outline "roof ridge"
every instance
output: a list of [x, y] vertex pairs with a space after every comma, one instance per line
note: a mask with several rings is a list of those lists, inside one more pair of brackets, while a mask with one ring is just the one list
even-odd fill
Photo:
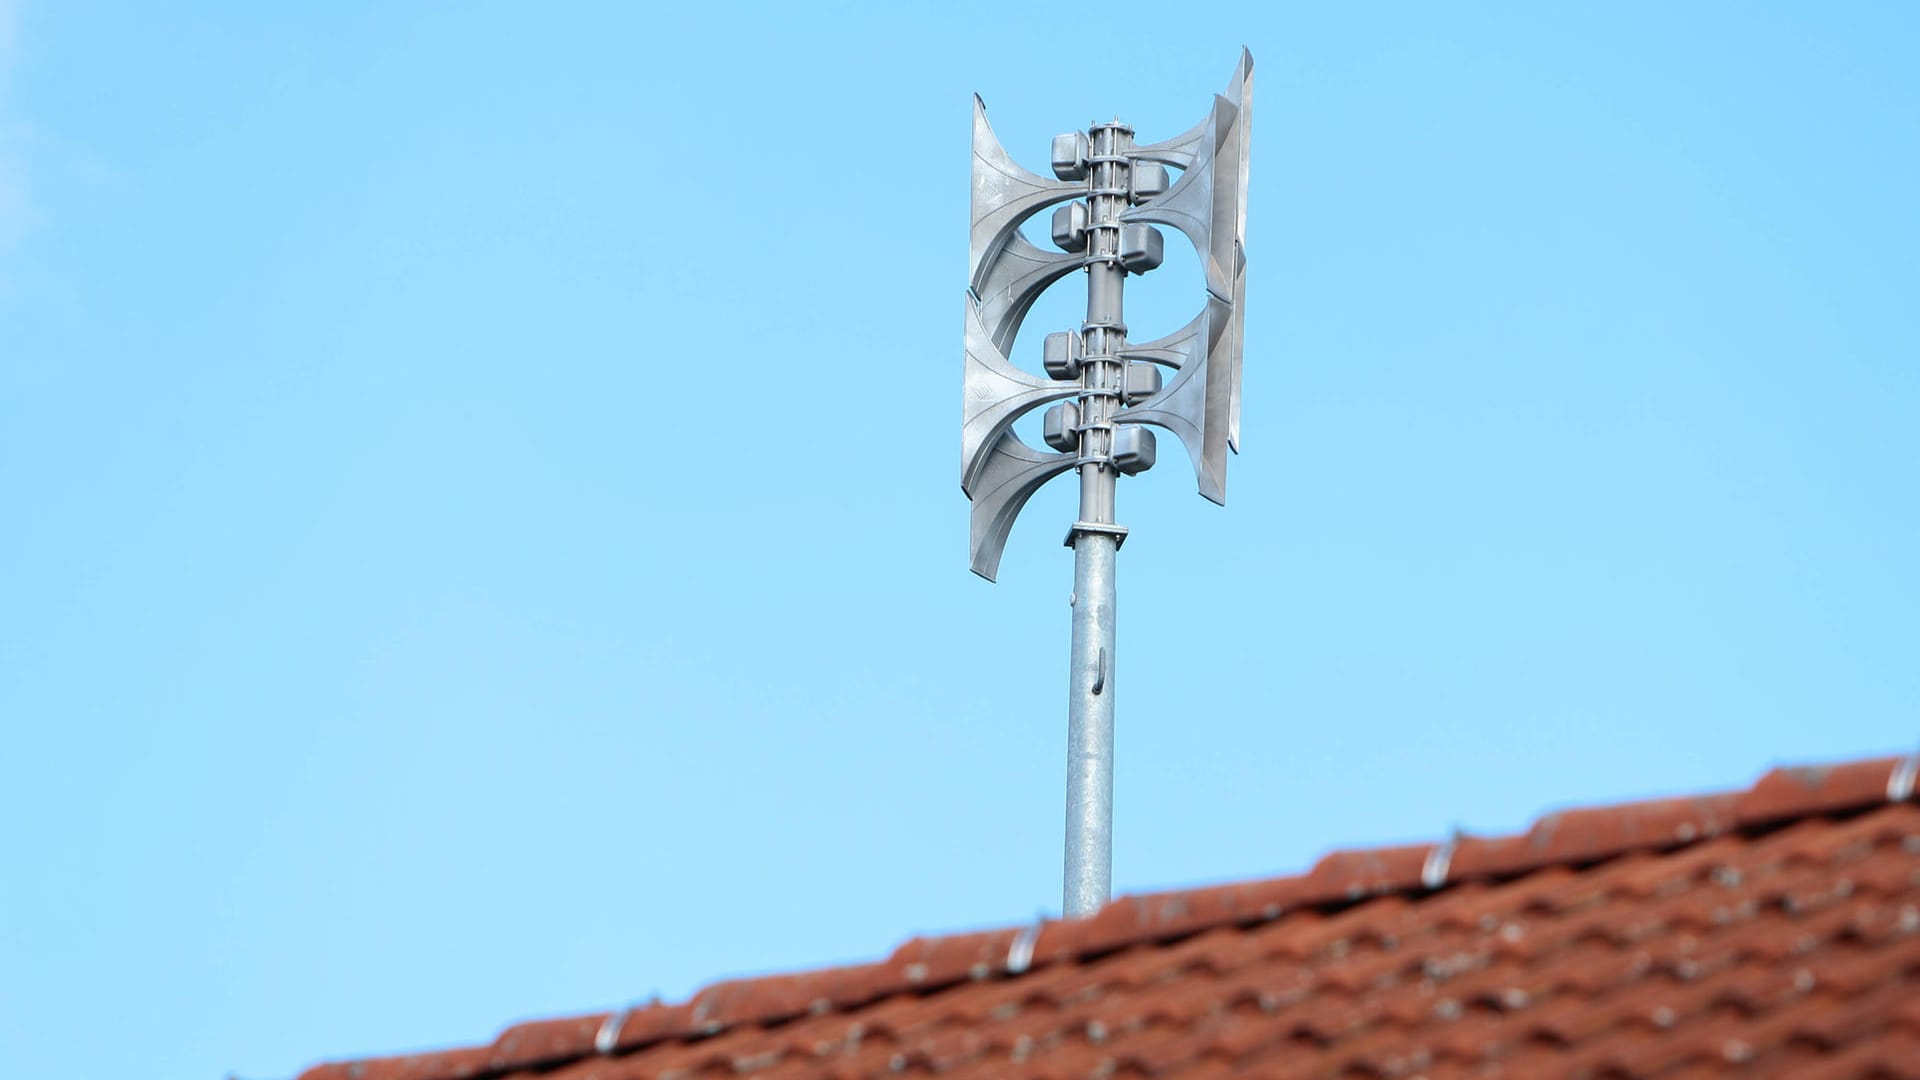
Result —
[[1088, 918], [910, 939], [880, 962], [715, 982], [680, 1004], [643, 1004], [613, 1012], [525, 1022], [506, 1028], [491, 1045], [314, 1066], [299, 1080], [482, 1080], [516, 1070], [627, 1052], [666, 1040], [700, 1038], [743, 1025], [776, 1023], [810, 1014], [858, 1007], [880, 999], [1097, 957], [1126, 947], [1182, 937], [1217, 927], [1268, 921], [1299, 909], [1339, 907], [1386, 894], [1424, 894], [1469, 880], [1504, 879], [1551, 867], [1578, 867], [1635, 851], [1673, 849], [1736, 831], [1764, 830], [1793, 820], [1912, 800], [1920, 753], [1827, 765], [1774, 768], [1744, 791], [1637, 801], [1547, 813], [1522, 834], [1484, 838], [1458, 832], [1444, 842], [1328, 852], [1306, 874], [1121, 897]]

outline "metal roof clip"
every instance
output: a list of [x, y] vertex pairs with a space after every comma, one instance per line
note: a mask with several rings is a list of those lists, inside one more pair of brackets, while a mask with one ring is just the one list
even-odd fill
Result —
[[1007, 973], [1011, 975], [1019, 975], [1027, 971], [1031, 965], [1035, 946], [1045, 920], [1039, 920], [1021, 929], [1010, 946], [1005, 965]]
[[1916, 783], [1916, 777], [1920, 775], [1920, 750], [1916, 750], [1896, 766], [1889, 778], [1887, 789], [1888, 802], [1904, 802], [1914, 794]]
[[594, 1048], [597, 1053], [604, 1056], [612, 1055], [617, 1047], [620, 1034], [626, 1020], [634, 1010], [634, 1006], [627, 1006], [609, 1015], [603, 1022], [597, 1032], [594, 1041]]
[[1456, 825], [1448, 839], [1429, 853], [1424, 863], [1421, 874], [1421, 884], [1429, 890], [1437, 890], [1446, 884], [1452, 858], [1458, 845], [1465, 835], [1464, 831]]

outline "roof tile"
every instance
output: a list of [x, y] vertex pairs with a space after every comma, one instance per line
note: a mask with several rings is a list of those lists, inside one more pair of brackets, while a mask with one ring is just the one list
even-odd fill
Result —
[[1527, 849], [1535, 864], [1581, 865], [1627, 852], [1664, 849], [1719, 835], [1734, 826], [1734, 796], [1718, 796], [1654, 800], [1616, 806], [1566, 811], [1542, 817], [1527, 834]]
[[654, 1004], [614, 1014], [603, 1030], [608, 1041], [606, 1049], [613, 1052], [631, 1050], [670, 1038], [691, 1034], [695, 1030], [692, 1005], [688, 1004], [667, 1005]]
[[1920, 1080], [1920, 1035], [1910, 1032], [1896, 1032], [1856, 1044], [1821, 1060], [1811, 1061], [1798, 1068], [1794, 1074], [1797, 1080]]
[[1783, 820], [1838, 813], [1888, 802], [1889, 785], [1903, 758], [1889, 757], [1836, 765], [1777, 768], [1764, 775], [1752, 788], [1736, 797], [1735, 813], [1743, 826], [1759, 826]]
[[891, 964], [872, 964], [824, 971], [731, 980], [712, 985], [698, 993], [691, 1003], [690, 1025], [693, 1033], [706, 1034], [745, 1024], [770, 1023], [803, 1015], [811, 1011], [853, 1006], [912, 986]]
[[1379, 894], [1409, 892], [1423, 888], [1423, 874], [1431, 858], [1443, 845], [1425, 844], [1366, 850], [1346, 850], [1329, 853], [1316, 864], [1303, 882], [1305, 894], [1301, 902], [1316, 903], [1352, 901]]
[[507, 1028], [496, 1040], [486, 1064], [488, 1069], [498, 1072], [549, 1062], [574, 1059], [595, 1053], [595, 1038], [611, 1014], [604, 1013], [587, 1016], [527, 1022]]
[[687, 1003], [516, 1024], [485, 1047], [317, 1066], [304, 1080], [617, 1080], [660, 1077], [1093, 1076], [1679, 1077], [1728, 1074], [1865, 1077], [1915, 1075], [1920, 1027], [1920, 805], [1886, 805], [1888, 786], [1903, 794], [1895, 758], [1822, 768], [1774, 770], [1743, 794], [1649, 801], [1548, 815], [1522, 835], [1327, 854], [1306, 875], [1123, 898], [1089, 919], [911, 939], [880, 963], [714, 983]]
[[896, 971], [911, 985], [928, 988], [1001, 973], [1006, 970], [1010, 951], [1023, 932], [1020, 927], [932, 938], [914, 938], [899, 947], [886, 964]]

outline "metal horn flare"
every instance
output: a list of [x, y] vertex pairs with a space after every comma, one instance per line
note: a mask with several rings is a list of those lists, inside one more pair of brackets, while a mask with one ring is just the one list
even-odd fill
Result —
[[1145, 222], [1171, 226], [1183, 232], [1193, 244], [1206, 270], [1208, 290], [1225, 301], [1232, 297], [1232, 276], [1235, 268], [1238, 224], [1239, 142], [1233, 127], [1239, 111], [1226, 97], [1215, 96], [1213, 111], [1207, 122], [1208, 136], [1191, 164], [1165, 194], [1121, 214], [1123, 223]]
[[1157, 395], [1118, 414], [1118, 422], [1156, 425], [1176, 434], [1186, 448], [1195, 470], [1198, 493], [1213, 502], [1224, 506], [1228, 424], [1231, 400], [1228, 368], [1232, 364], [1227, 340], [1233, 311], [1225, 302], [1209, 295], [1206, 309], [1183, 331], [1164, 340], [1173, 344], [1159, 347], [1181, 354], [1177, 373]]
[[1054, 381], [1027, 373], [1011, 364], [990, 340], [977, 302], [970, 295], [966, 301], [965, 369], [963, 393], [962, 466], [961, 489], [974, 495], [978, 475], [985, 466], [986, 456], [983, 452], [1020, 416], [1039, 405], [1078, 394], [1081, 388], [1078, 381]]
[[1019, 166], [1003, 148], [988, 123], [983, 100], [974, 97], [971, 226], [970, 241], [970, 286], [976, 295], [986, 296], [987, 263], [997, 255], [1021, 223], [1041, 208], [1085, 194], [1087, 183], [1050, 181]]
[[1004, 353], [1010, 353], [1021, 323], [1039, 295], [1061, 277], [1086, 263], [1083, 253], [1051, 253], [1029, 242], [1015, 229], [1001, 248], [990, 260], [977, 294], [981, 304], [983, 322], [994, 345]]
[[989, 447], [976, 482], [970, 517], [971, 570], [988, 581], [994, 581], [1011, 528], [1028, 499], [1046, 482], [1074, 466], [1076, 455], [1045, 453], [1028, 446], [1010, 432], [1005, 432]]

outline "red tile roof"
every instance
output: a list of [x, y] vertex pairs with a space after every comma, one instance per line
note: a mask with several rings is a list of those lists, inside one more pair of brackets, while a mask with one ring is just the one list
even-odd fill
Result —
[[301, 1080], [474, 1080], [543, 1076], [553, 1080], [635, 1080], [659, 1077], [827, 1078], [912, 1074], [975, 1077], [1696, 1077], [1729, 1075], [1920, 1079], [1920, 805], [1913, 804], [1918, 757], [1772, 771], [1745, 792], [1559, 812], [1519, 836], [1328, 854], [1306, 875], [1119, 899], [1092, 918], [909, 941], [881, 963], [713, 984], [686, 1003], [514, 1025], [488, 1046], [317, 1066]]

